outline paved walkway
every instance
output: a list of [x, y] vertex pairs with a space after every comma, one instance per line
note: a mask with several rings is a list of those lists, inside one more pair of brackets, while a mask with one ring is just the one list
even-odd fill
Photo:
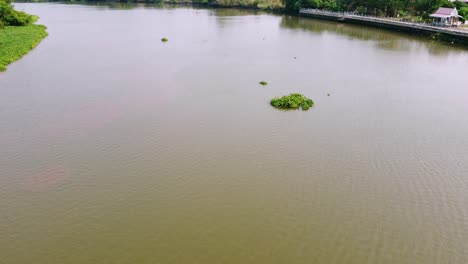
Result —
[[393, 19], [374, 17], [363, 16], [345, 12], [343, 13], [335, 12], [331, 12], [314, 9], [302, 9], [298, 12], [301, 14], [308, 14], [313, 16], [322, 17], [328, 17], [338, 21], [344, 21], [348, 20], [361, 21], [369, 22], [377, 24], [384, 24], [399, 27], [404, 27], [423, 31], [427, 31], [437, 33], [443, 33], [468, 38], [468, 30], [463, 29], [454, 27], [436, 27], [428, 24], [422, 23], [416, 23], [393, 20]]

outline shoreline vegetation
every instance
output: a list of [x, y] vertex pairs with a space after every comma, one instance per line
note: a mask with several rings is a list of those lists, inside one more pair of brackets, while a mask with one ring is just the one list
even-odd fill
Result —
[[33, 24], [38, 20], [37, 16], [30, 15], [24, 12], [15, 10], [9, 0], [0, 0], [0, 72], [7, 70], [7, 65], [21, 58], [40, 43], [47, 35], [46, 28], [44, 25]]

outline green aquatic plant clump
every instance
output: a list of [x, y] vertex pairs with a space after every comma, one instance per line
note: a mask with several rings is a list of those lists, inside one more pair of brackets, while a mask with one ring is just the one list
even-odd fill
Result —
[[307, 110], [314, 105], [314, 101], [313, 103], [312, 99], [308, 98], [304, 100], [301, 105], [302, 110]]
[[29, 51], [39, 44], [43, 38], [47, 37], [46, 26], [40, 25], [31, 24], [24, 26], [7, 26], [3, 29], [0, 30], [0, 71], [5, 71], [7, 65], [19, 59]]
[[161, 41], [163, 42], [167, 42], [169, 40], [166, 38], [162, 38]]
[[292, 93], [292, 94], [278, 98], [273, 98], [270, 102], [273, 107], [280, 109], [299, 109], [300, 106], [304, 111], [307, 110], [314, 105], [314, 102], [309, 98], [301, 94], [296, 93]]

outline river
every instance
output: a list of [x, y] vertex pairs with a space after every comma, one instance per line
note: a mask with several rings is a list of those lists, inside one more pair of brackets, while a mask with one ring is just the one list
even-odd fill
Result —
[[[39, 22], [48, 26], [49, 37], [0, 76], [0, 264], [70, 264], [99, 263], [145, 264], [164, 263], [232, 263], [415, 264], [468, 263], [468, 49], [404, 34], [365, 27], [246, 10], [114, 4], [17, 3], [16, 8], [40, 16]], [[300, 92], [316, 101], [309, 111], [278, 111], [268, 104], [272, 97]], [[264, 79], [268, 86], [258, 85]]]

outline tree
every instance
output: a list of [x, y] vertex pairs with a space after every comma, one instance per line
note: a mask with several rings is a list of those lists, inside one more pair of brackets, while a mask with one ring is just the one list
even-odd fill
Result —
[[468, 6], [463, 6], [465, 7], [461, 7], [459, 11], [458, 11], [460, 16], [462, 16], [466, 21], [468, 18]]
[[32, 16], [25, 13], [26, 12], [18, 11], [14, 10], [9, 0], [0, 0], [0, 20], [4, 26], [5, 25], [20, 26], [26, 25], [32, 22], [33, 21], [33, 17]]

